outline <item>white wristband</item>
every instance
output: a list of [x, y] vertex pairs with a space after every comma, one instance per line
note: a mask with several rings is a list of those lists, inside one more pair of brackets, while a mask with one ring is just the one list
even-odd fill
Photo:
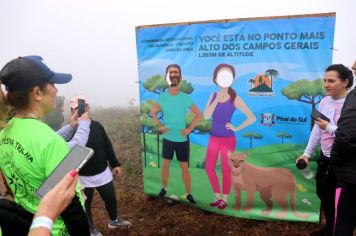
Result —
[[41, 227], [47, 228], [49, 231], [53, 231], [52, 230], [53, 221], [49, 218], [45, 216], [36, 216], [33, 220], [31, 225], [30, 230]]

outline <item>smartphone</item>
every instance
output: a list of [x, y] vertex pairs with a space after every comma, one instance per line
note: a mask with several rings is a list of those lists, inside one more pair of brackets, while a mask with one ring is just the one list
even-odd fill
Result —
[[75, 145], [65, 157], [54, 170], [36, 192], [36, 195], [41, 198], [49, 191], [59, 182], [63, 179], [64, 176], [72, 170], [75, 169], [79, 171], [92, 156], [94, 152], [91, 148], [89, 148], [79, 145]]
[[78, 117], [80, 117], [84, 114], [86, 109], [85, 108], [86, 104], [84, 99], [78, 99]]
[[311, 115], [314, 120], [318, 119], [316, 118], [321, 118], [321, 119], [326, 121], [329, 122], [330, 122], [330, 119], [317, 110], [315, 108], [314, 110], [313, 108], [312, 113]]

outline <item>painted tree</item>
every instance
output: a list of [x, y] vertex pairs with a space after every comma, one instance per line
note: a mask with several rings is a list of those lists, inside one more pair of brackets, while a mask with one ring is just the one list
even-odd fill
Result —
[[[207, 120], [203, 118], [196, 126], [192, 131], [191, 133], [196, 134], [205, 134], [209, 132], [211, 128], [212, 123], [210, 119]], [[191, 112], [189, 112], [186, 116], [186, 127], [189, 127], [192, 122], [194, 118], [194, 114]], [[187, 137], [188, 145], [188, 147], [190, 147], [190, 143], [189, 134]], [[190, 157], [188, 157], [188, 167], [190, 164]], [[188, 154], [190, 153], [189, 151]]]
[[243, 133], [242, 136], [249, 139], [250, 141], [250, 148], [252, 148], [252, 143], [253, 139], [261, 139], [264, 137], [261, 134], [253, 132], [245, 132], [247, 133]]
[[147, 167], [147, 152], [146, 137], [146, 133], [152, 133], [151, 127], [155, 126], [154, 125], [154, 122], [150, 116], [150, 110], [153, 105], [155, 101], [153, 100], [147, 100], [141, 104], [140, 107], [140, 114], [141, 112], [140, 119], [141, 130], [143, 137], [143, 141], [144, 161], [144, 166]]
[[269, 69], [265, 71], [265, 75], [270, 78], [271, 86], [271, 88], [273, 88], [272, 84], [273, 80], [277, 79], [279, 76], [279, 72], [277, 70], [273, 69]]
[[[165, 77], [164, 77], [160, 75], [153, 75], [155, 76], [151, 76], [148, 80], [143, 83], [143, 87], [147, 90], [154, 93], [159, 94], [163, 93], [168, 87], [167, 81], [166, 81]], [[181, 91], [186, 93], [189, 94], [193, 92], [193, 88], [191, 84], [185, 80], [182, 80], [179, 86]]]
[[168, 87], [168, 85], [164, 77], [160, 75], [155, 75], [148, 78], [148, 80], [143, 83], [143, 87], [147, 90], [154, 93], [159, 94], [163, 93]]
[[179, 83], [180, 91], [181, 91], [185, 93], [190, 94], [192, 93], [194, 89], [191, 84], [192, 83], [185, 81], [187, 80], [182, 80], [180, 84]]
[[150, 118], [150, 124], [149, 128], [151, 133], [155, 135], [156, 135], [157, 147], [157, 159], [158, 167], [160, 167], [160, 144], [159, 139], [160, 141], [160, 136], [162, 133], [158, 126], [156, 124], [153, 120], [154, 119]]
[[153, 120], [146, 114], [142, 114], [140, 118], [141, 129], [143, 136], [143, 142], [144, 160], [144, 166], [146, 169], [147, 165], [147, 150], [146, 137], [146, 133], [152, 133], [152, 131], [150, 128], [153, 124], [152, 125]]
[[[291, 100], [295, 100], [301, 102], [306, 103], [311, 105], [312, 109], [315, 109], [316, 105], [320, 102], [322, 98], [325, 94], [325, 91], [323, 87], [323, 81], [322, 79], [310, 80], [305, 79], [301, 80], [298, 80], [289, 84], [289, 85], [281, 90], [282, 94]], [[314, 122], [312, 118], [311, 121], [311, 129], [313, 128]]]
[[[212, 123], [210, 119], [207, 120], [203, 118], [197, 125], [192, 132], [192, 133], [197, 134], [205, 134], [209, 132], [211, 128]], [[194, 116], [195, 115], [191, 112], [189, 112], [186, 117], [186, 127], [190, 127], [189, 126], [193, 120]]]
[[141, 114], [145, 114], [150, 115], [150, 111], [155, 102], [154, 100], [150, 99], [147, 100], [142, 103], [141, 102], [140, 109]]
[[294, 137], [290, 134], [285, 132], [280, 132], [276, 134], [276, 138], [277, 137], [281, 138], [281, 143], [283, 144], [284, 143], [284, 139], [286, 138], [290, 138]]
[[[156, 135], [157, 145], [157, 157], [158, 167], [160, 167], [160, 156], [159, 141], [161, 133], [158, 126], [157, 125], [152, 118], [150, 111], [155, 102], [154, 100], [149, 99], [142, 103], [140, 107], [141, 117], [141, 125], [143, 137], [144, 154], [145, 160], [145, 168], [146, 166], [146, 158], [147, 148], [145, 134], [147, 133], [151, 134]], [[163, 118], [163, 114], [160, 110], [157, 113], [157, 118], [162, 120]]]
[[[207, 120], [203, 118], [196, 126], [192, 132], [190, 133], [197, 134], [204, 134], [208, 133], [211, 129], [212, 123], [210, 119]], [[189, 126], [192, 122], [194, 118], [194, 114], [191, 112], [189, 112], [186, 117], [186, 127], [190, 127]], [[190, 156], [188, 159], [188, 167], [190, 164]], [[187, 137], [188, 138], [188, 142], [190, 142], [189, 138], [189, 134]]]

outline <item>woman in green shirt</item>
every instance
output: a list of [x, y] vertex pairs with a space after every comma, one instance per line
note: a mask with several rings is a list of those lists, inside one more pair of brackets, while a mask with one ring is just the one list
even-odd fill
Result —
[[[0, 118], [4, 127], [0, 132], [0, 169], [4, 176], [14, 196], [15, 201], [24, 208], [32, 213], [36, 212], [40, 200], [35, 194], [36, 191], [61, 161], [68, 152], [69, 148], [64, 139], [59, 136], [47, 125], [41, 119], [54, 109], [57, 89], [53, 84], [59, 84], [68, 83], [72, 78], [71, 74], [56, 73], [49, 69], [40, 56], [28, 56], [15, 59], [6, 64], [0, 73], [0, 78], [1, 84], [4, 84], [7, 91], [6, 96], [2, 89], [0, 89]], [[52, 235], [89, 235], [89, 227], [83, 207], [83, 203], [78, 187], [77, 195], [72, 202], [56, 221], [53, 223]], [[14, 116], [6, 122], [7, 111], [12, 109]]]

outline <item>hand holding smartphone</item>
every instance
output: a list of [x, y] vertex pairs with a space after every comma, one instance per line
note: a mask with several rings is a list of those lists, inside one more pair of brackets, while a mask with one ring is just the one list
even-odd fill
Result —
[[315, 120], [319, 118], [328, 122], [330, 122], [330, 119], [320, 112], [318, 110], [314, 109], [312, 111], [311, 117]]
[[92, 156], [94, 152], [91, 148], [83, 147], [85, 146], [75, 145], [65, 157], [58, 165], [36, 192], [36, 195], [41, 198], [49, 191], [58, 183], [59, 183], [68, 172], [74, 169], [79, 171]]
[[85, 113], [86, 109], [85, 110], [86, 104], [86, 103], [84, 99], [78, 99], [78, 117], [80, 117]]

